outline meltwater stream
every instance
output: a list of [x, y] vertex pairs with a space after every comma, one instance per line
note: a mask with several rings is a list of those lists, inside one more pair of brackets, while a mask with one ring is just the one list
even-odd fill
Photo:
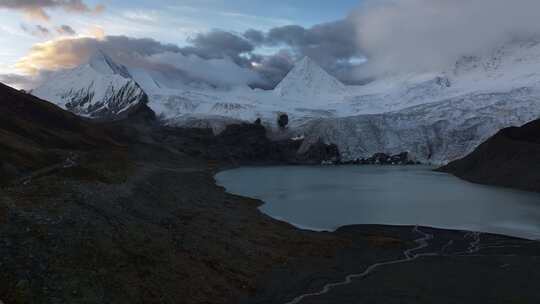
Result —
[[473, 184], [444, 173], [432, 172], [432, 168], [419, 166], [403, 167], [366, 166], [306, 167], [289, 166], [291, 167], [247, 167], [221, 172], [216, 177], [217, 182], [231, 193], [257, 198], [265, 202], [261, 209], [264, 213], [302, 228], [317, 230], [334, 230], [340, 226], [356, 224], [416, 225], [494, 233], [533, 239], [540, 239], [540, 194], [536, 193]]

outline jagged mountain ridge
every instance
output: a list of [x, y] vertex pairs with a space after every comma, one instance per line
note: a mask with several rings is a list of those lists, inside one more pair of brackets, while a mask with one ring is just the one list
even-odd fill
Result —
[[343, 152], [345, 160], [366, 157], [378, 152], [391, 153], [410, 151], [420, 160], [436, 163], [444, 163], [463, 156], [501, 128], [521, 125], [540, 116], [540, 44], [535, 42], [519, 43], [505, 46], [484, 57], [464, 57], [453, 66], [439, 73], [425, 73], [389, 75], [362, 86], [346, 86], [320, 68], [314, 61], [307, 58], [299, 62], [296, 66], [274, 91], [253, 90], [246, 87], [235, 87], [230, 89], [193, 87], [185, 84], [171, 87], [156, 79], [155, 74], [139, 70], [130, 73], [129, 67], [126, 74], [136, 75], [137, 82], [144, 91], [148, 92], [149, 106], [169, 125], [211, 127], [218, 133], [227, 124], [240, 121], [253, 121], [260, 117], [264, 125], [275, 128], [276, 117], [280, 113], [288, 113], [290, 120], [288, 135], [306, 135], [308, 144], [322, 140], [328, 143], [336, 143]]
[[148, 97], [141, 87], [133, 80], [127, 68], [114, 62], [111, 58], [102, 52], [97, 52], [87, 63], [73, 69], [56, 72], [41, 86], [33, 90], [32, 94], [42, 99], [51, 101], [61, 107], [81, 116], [97, 119], [114, 119], [124, 117], [141, 105], [147, 103]]
[[125, 66], [118, 64], [111, 59], [107, 54], [100, 50], [98, 50], [90, 59], [88, 63], [90, 67], [99, 72], [106, 75], [119, 75], [127, 79], [131, 79], [133, 78], [129, 71]]

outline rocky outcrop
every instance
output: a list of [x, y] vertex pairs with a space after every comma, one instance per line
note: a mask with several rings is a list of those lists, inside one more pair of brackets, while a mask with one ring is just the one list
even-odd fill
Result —
[[[297, 153], [296, 159], [303, 163], [318, 164], [336, 164], [341, 162], [341, 157], [339, 152], [339, 148], [334, 144], [326, 144], [321, 141], [309, 146], [306, 152], [301, 153]], [[297, 140], [296, 142], [301, 142]]]
[[278, 163], [285, 164], [319, 164], [325, 161], [339, 162], [340, 156], [337, 146], [321, 142], [311, 145], [307, 150], [301, 150], [302, 140], [284, 140], [272, 141], [267, 136], [267, 131], [263, 125], [243, 123], [245, 124], [235, 124], [227, 126], [225, 130], [218, 135], [214, 135], [210, 129], [190, 129], [166, 128], [167, 139], [165, 139], [189, 154], [195, 156], [203, 156], [207, 159], [238, 164], [274, 164]]
[[342, 162], [343, 164], [362, 165], [417, 165], [421, 163], [416, 161], [415, 161], [411, 154], [407, 152], [403, 152], [398, 154], [393, 155], [389, 155], [384, 153], [377, 153], [372, 156], [368, 158], [360, 158], [352, 161]]
[[450, 173], [467, 180], [477, 183], [496, 185], [540, 192], [540, 120], [537, 120], [519, 128], [507, 128], [502, 130], [478, 147], [474, 152], [462, 159], [453, 162], [439, 169], [441, 171]]

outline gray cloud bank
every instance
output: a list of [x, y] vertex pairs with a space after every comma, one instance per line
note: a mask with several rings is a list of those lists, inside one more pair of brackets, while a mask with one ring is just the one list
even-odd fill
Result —
[[46, 37], [50, 35], [50, 30], [47, 28], [40, 25], [29, 26], [25, 24], [21, 24], [20, 26], [23, 31], [33, 36], [37, 37], [42, 38]]
[[[144, 38], [140, 39], [121, 36], [108, 36], [103, 39], [87, 38], [67, 38], [55, 40], [35, 45], [28, 54], [16, 64], [19, 69], [34, 76], [28, 77], [16, 77], [16, 75], [4, 75], [0, 78], [9, 83], [16, 83], [18, 87], [29, 88], [44, 78], [49, 72], [67, 68], [72, 68], [87, 62], [92, 55], [99, 51], [103, 51], [118, 62], [133, 68], [144, 68], [151, 71], [161, 72], [173, 78], [189, 82], [201, 82], [217, 86], [229, 86], [264, 82], [258, 73], [248, 67], [249, 60], [240, 56], [244, 49], [240, 48], [235, 51], [232, 44], [227, 48], [219, 48], [211, 41], [201, 39], [192, 46], [181, 48], [172, 44], [164, 44], [152, 39]], [[208, 37], [216, 37], [220, 35], [213, 33]], [[222, 37], [216, 41], [222, 41]], [[227, 37], [226, 43], [230, 43]]]
[[353, 19], [347, 18], [346, 19], [317, 25], [310, 28], [306, 28], [296, 25], [292, 25], [274, 28], [265, 33], [251, 29], [245, 32], [243, 36], [256, 46], [263, 47], [280, 48], [281, 50], [273, 56], [261, 58], [261, 69], [271, 84], [275, 85], [277, 81], [283, 78], [291, 67], [293, 62], [305, 56], [312, 58], [330, 73], [347, 83], [355, 82], [353, 71], [356, 67], [351, 63], [352, 59], [359, 58], [363, 56], [357, 42], [357, 28]]
[[357, 10], [354, 15], [358, 31], [358, 46], [369, 59], [369, 63], [365, 68], [364, 73], [393, 73], [401, 71], [437, 71], [455, 63], [461, 56], [474, 55], [482, 55], [512, 40], [529, 39], [540, 34], [540, 1], [536, 0], [392, 0], [382, 1], [370, 0]]
[[77, 34], [75, 30], [70, 26], [68, 25], [62, 25], [58, 27], [57, 26], [56, 30], [58, 34], [66, 36], [73, 36]]
[[[248, 84], [255, 87], [272, 88], [288, 73], [295, 61], [305, 56], [311, 57], [330, 73], [346, 83], [360, 83], [367, 79], [386, 73], [406, 72], [439, 71], [452, 65], [462, 56], [481, 55], [511, 40], [527, 39], [540, 33], [540, 0], [368, 0], [346, 18], [333, 22], [324, 23], [308, 28], [296, 25], [278, 27], [265, 31], [250, 29], [240, 34], [217, 30], [197, 35], [188, 40], [189, 45], [185, 47], [163, 43], [150, 39], [137, 39], [121, 36], [107, 37], [103, 39], [83, 38], [63, 39], [49, 43], [36, 45], [19, 65], [28, 72], [48, 71], [80, 64], [99, 48], [122, 63], [177, 74], [190, 80], [206, 82], [211, 85], [227, 85]], [[367, 63], [362, 63], [361, 58], [367, 58]], [[70, 29], [63, 29], [67, 35]]]
[[[355, 50], [355, 37], [351, 32], [355, 30], [352, 22], [341, 21], [316, 26], [308, 29], [297, 26], [279, 27], [265, 33], [250, 29], [245, 35], [216, 30], [198, 35], [188, 40], [189, 45], [185, 47], [161, 43], [152, 39], [139, 39], [122, 36], [108, 36], [103, 39], [87, 38], [62, 39], [35, 45], [28, 54], [19, 62], [18, 67], [29, 73], [36, 74], [41, 72], [73, 67], [86, 62], [90, 56], [98, 50], [102, 50], [120, 62], [129, 66], [180, 74], [189, 81], [203, 81], [210, 85], [249, 85], [262, 88], [273, 88], [291, 69], [295, 61], [304, 56], [310, 56], [330, 71], [337, 74], [347, 71], [347, 60], [358, 53]], [[258, 47], [269, 47], [277, 50], [270, 55], [261, 55], [256, 52]], [[261, 35], [258, 41], [248, 34]], [[67, 33], [70, 29], [57, 29]]]
[[[27, 25], [23, 23], [19, 25], [23, 31], [33, 36], [40, 38], [46, 38], [52, 34], [50, 29], [41, 25]], [[56, 33], [61, 36], [75, 36], [77, 33], [71, 26], [67, 25], [61, 25], [55, 28]]]

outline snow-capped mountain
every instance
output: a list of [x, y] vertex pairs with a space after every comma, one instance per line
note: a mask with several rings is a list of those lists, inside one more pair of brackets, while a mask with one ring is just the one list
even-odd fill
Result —
[[501, 93], [474, 93], [433, 103], [423, 104], [392, 112], [378, 114], [311, 120], [296, 131], [307, 135], [304, 145], [306, 146], [321, 140], [339, 145], [343, 159], [350, 160], [370, 156], [379, 152], [394, 154], [408, 151], [420, 161], [441, 164], [464, 156], [471, 152], [484, 141], [506, 126], [518, 126], [540, 117], [540, 90], [523, 88]]
[[132, 78], [127, 68], [114, 62], [109, 56], [99, 51], [85, 64], [73, 69], [56, 72], [42, 85], [32, 91], [33, 95], [52, 102], [70, 111], [82, 116], [99, 119], [112, 119], [121, 117], [129, 113], [140, 105], [146, 103], [148, 98], [144, 91]]
[[307, 100], [311, 103], [317, 101], [325, 103], [334, 102], [343, 98], [346, 93], [346, 87], [337, 79], [329, 74], [316, 63], [308, 57], [304, 57], [301, 61], [297, 63], [281, 82], [277, 86], [273, 92], [283, 99], [293, 100], [302, 102]]
[[268, 127], [275, 127], [277, 114], [287, 113], [290, 121], [288, 135], [305, 135], [304, 147], [320, 140], [337, 144], [346, 160], [369, 156], [380, 151], [391, 154], [407, 151], [413, 153], [419, 160], [437, 163], [444, 163], [464, 156], [501, 128], [521, 125], [540, 116], [540, 43], [530, 42], [508, 44], [489, 55], [464, 57], [446, 70], [436, 73], [421, 73], [388, 75], [363, 86], [346, 86], [330, 75], [309, 58], [301, 60], [273, 91], [236, 87], [227, 89], [181, 83], [181, 78], [172, 78], [155, 71], [125, 68], [103, 54], [96, 56], [87, 64], [72, 70], [57, 73], [54, 78], [33, 92], [38, 96], [52, 101], [79, 114], [90, 116], [104, 109], [112, 114], [120, 113], [148, 97], [148, 104], [165, 123], [171, 125], [211, 128], [217, 133], [228, 124], [240, 121], [253, 121], [259, 117]]
[[344, 159], [354, 159], [368, 156], [378, 152], [393, 153], [409, 151], [422, 161], [436, 163], [444, 163], [464, 156], [471, 152], [481, 143], [501, 129], [510, 126], [519, 126], [540, 117], [540, 43], [530, 41], [507, 45], [484, 57], [464, 57], [448, 70], [437, 74], [396, 75], [378, 80], [365, 86], [350, 89], [355, 91], [346, 103], [351, 114], [334, 118], [313, 120], [298, 129], [308, 136], [305, 145], [320, 139], [337, 144], [342, 152]]

